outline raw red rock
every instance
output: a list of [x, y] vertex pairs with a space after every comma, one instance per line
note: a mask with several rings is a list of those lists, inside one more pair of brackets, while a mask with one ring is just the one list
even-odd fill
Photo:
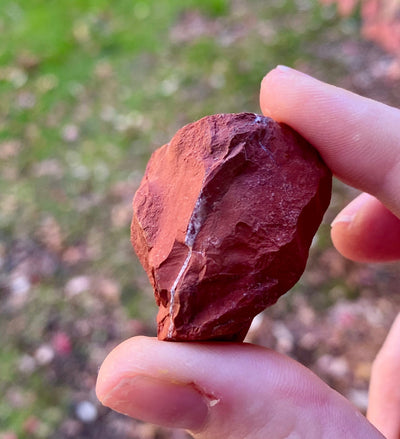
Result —
[[132, 244], [153, 285], [159, 310], [158, 317], [158, 338], [165, 340], [243, 340], [254, 316], [273, 303], [296, 283], [304, 270], [311, 242], [330, 200], [331, 188], [331, 173], [315, 150], [302, 138], [290, 128], [271, 119], [250, 113], [210, 115], [179, 130], [170, 142], [154, 152], [148, 164], [145, 175], [133, 201], [134, 214], [131, 229]]

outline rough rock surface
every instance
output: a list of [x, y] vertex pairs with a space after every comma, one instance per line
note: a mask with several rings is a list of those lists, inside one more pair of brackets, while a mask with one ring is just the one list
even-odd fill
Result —
[[145, 175], [133, 201], [134, 214], [131, 229], [132, 244], [153, 285], [159, 310], [158, 317], [158, 338], [165, 340], [243, 340], [254, 316], [273, 303], [294, 285], [304, 271], [311, 242], [330, 200], [331, 188], [331, 173], [311, 146], [289, 127], [253, 113], [210, 115], [179, 130], [170, 142], [154, 152], [148, 164]]

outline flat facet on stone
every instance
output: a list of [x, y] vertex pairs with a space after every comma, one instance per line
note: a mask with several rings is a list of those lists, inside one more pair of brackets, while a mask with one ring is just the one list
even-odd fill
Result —
[[134, 212], [131, 229], [132, 244], [153, 286], [158, 307], [158, 338], [166, 340], [243, 340], [254, 316], [272, 304], [295, 284], [304, 270], [312, 239], [318, 228], [330, 200], [332, 175], [312, 146], [290, 128], [269, 118], [251, 113], [210, 115], [179, 130], [170, 142], [154, 152], [148, 164], [145, 175], [133, 201]]

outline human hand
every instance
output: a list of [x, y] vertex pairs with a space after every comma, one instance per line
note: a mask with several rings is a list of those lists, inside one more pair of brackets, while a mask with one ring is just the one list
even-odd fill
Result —
[[[255, 439], [312, 438], [379, 438], [383, 437], [352, 405], [303, 366], [288, 358], [270, 350], [248, 344], [232, 343], [170, 343], [137, 336], [126, 341], [111, 352], [101, 367], [97, 384], [97, 394], [103, 404], [130, 416], [161, 425], [187, 429], [197, 438]], [[261, 89], [261, 108], [265, 114], [292, 126], [314, 145], [337, 177], [350, 184], [373, 195], [362, 195], [339, 214], [332, 228], [332, 237], [336, 246], [344, 255], [357, 260], [389, 260], [400, 258], [400, 221], [395, 215], [400, 216], [400, 111], [322, 83], [291, 69], [279, 68], [269, 73], [263, 81]], [[400, 389], [398, 385], [400, 369], [400, 318], [398, 318], [374, 365], [371, 385], [369, 419], [390, 439], [398, 439], [400, 435]]]
[[284, 66], [280, 66], [265, 77], [262, 83], [260, 97], [260, 104], [264, 114], [291, 126], [308, 140], [320, 153], [325, 162], [339, 179], [358, 189], [367, 192], [360, 195], [337, 216], [332, 225], [332, 239], [335, 246], [344, 256], [359, 262], [400, 260], [400, 110], [369, 99], [363, 98], [345, 90], [325, 84], [306, 75]]

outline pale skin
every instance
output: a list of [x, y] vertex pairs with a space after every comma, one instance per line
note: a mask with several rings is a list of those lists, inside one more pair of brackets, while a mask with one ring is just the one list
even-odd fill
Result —
[[[367, 419], [347, 401], [299, 363], [270, 350], [249, 344], [229, 343], [168, 343], [145, 337], [134, 337], [124, 342], [110, 353], [100, 369], [96, 390], [100, 401], [108, 407], [142, 420], [166, 426], [186, 429], [196, 438], [255, 439], [320, 438], [400, 439], [400, 319], [399, 315], [373, 365]], [[260, 99], [261, 109], [264, 114], [291, 126], [311, 142], [338, 178], [365, 192], [341, 211], [332, 225], [332, 242], [345, 257], [358, 261], [384, 261], [400, 259], [400, 110], [379, 103], [323, 83], [292, 69], [277, 67], [262, 80]]]

